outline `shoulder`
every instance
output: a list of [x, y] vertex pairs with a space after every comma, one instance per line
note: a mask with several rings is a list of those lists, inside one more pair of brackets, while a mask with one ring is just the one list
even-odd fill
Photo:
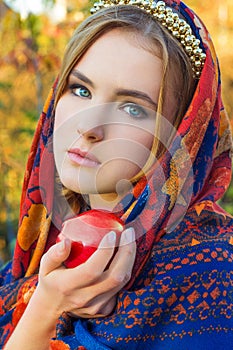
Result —
[[195, 245], [201, 242], [211, 246], [214, 245], [214, 241], [225, 241], [233, 245], [233, 217], [216, 204], [208, 201], [204, 203], [199, 203], [191, 207], [184, 216], [169, 233], [169, 229], [161, 240], [160, 244], [166, 246], [179, 244], [190, 245]]
[[165, 276], [169, 273], [170, 277], [176, 279], [181, 274], [190, 279], [193, 273], [200, 281], [202, 274], [212, 276], [212, 272], [217, 274], [220, 281], [222, 277], [222, 273], [230, 273], [229, 278], [233, 278], [232, 273], [233, 251], [233, 218], [227, 215], [209, 211], [204, 209], [200, 214], [194, 210], [190, 210], [176, 228], [171, 232], [166, 232], [160, 241], [154, 245], [151, 256], [151, 261], [149, 264], [157, 267], [158, 273]]

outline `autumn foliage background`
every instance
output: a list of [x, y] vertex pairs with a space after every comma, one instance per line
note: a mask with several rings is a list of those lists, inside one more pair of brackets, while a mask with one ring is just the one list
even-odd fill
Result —
[[[88, 14], [88, 9], [93, 1], [83, 0], [67, 0], [66, 18], [56, 23], [51, 20], [51, 16], [30, 14], [23, 19], [4, 4], [3, 0], [0, 0], [0, 40], [1, 44], [0, 59], [0, 199], [0, 264], [9, 259], [13, 251], [18, 222], [19, 206], [24, 169], [36, 124], [45, 99], [58, 71], [65, 46], [75, 28]], [[208, 1], [196, 0], [187, 0], [186, 4], [192, 7], [204, 21], [212, 36], [219, 59], [222, 73], [224, 103], [233, 124], [233, 2], [229, 0], [216, 0], [210, 4]], [[230, 186], [227, 193], [221, 202], [224, 208], [233, 214], [233, 186]], [[51, 3], [47, 14], [51, 14], [55, 1], [47, 1]]]

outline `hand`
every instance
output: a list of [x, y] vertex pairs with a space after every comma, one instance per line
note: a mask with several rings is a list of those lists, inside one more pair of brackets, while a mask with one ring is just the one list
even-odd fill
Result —
[[83, 264], [71, 269], [66, 269], [61, 263], [67, 259], [70, 252], [71, 244], [70, 240], [65, 240], [51, 247], [47, 253], [42, 258], [39, 274], [39, 281], [36, 293], [39, 300], [43, 301], [42, 305], [50, 309], [58, 318], [64, 311], [74, 316], [83, 317], [94, 317], [105, 316], [111, 313], [115, 306], [117, 293], [122, 289], [130, 279], [136, 253], [136, 246], [133, 229], [130, 228], [123, 231], [118, 251], [111, 262], [115, 248], [114, 245], [116, 238], [115, 232], [111, 232], [103, 238], [96, 252]]

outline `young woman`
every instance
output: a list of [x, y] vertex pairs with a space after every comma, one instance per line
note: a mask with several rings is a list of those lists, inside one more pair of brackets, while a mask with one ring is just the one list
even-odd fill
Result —
[[[46, 103], [37, 128], [27, 166], [23, 188], [18, 236], [13, 260], [2, 270], [1, 285], [1, 348], [8, 350], [89, 349], [216, 349], [229, 347], [233, 342], [232, 295], [232, 239], [233, 219], [216, 203], [226, 190], [231, 178], [231, 137], [228, 120], [222, 104], [218, 62], [207, 31], [197, 16], [180, 1], [116, 1], [104, 0], [95, 5], [92, 15], [77, 29], [68, 45], [59, 76]], [[126, 224], [115, 256], [116, 232], [110, 232], [104, 237], [95, 253], [84, 263], [73, 269], [62, 266], [70, 253], [71, 243], [69, 239], [56, 243], [62, 224], [71, 218], [90, 209], [107, 210], [121, 218]]]

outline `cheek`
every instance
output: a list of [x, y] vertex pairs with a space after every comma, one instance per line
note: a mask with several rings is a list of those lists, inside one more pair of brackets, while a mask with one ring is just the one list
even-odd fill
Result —
[[54, 131], [53, 136], [54, 148], [54, 152], [61, 157], [60, 152], [66, 150], [72, 146], [76, 141], [78, 137], [77, 128], [76, 116], [74, 114], [74, 108], [72, 102], [65, 94], [64, 96], [60, 98], [56, 107], [55, 112]]
[[134, 142], [137, 146], [134, 150], [134, 156], [137, 160], [137, 158], [142, 158], [144, 159], [149, 157], [152, 147], [154, 139], [154, 129], [155, 125], [154, 122], [150, 125], [152, 126], [147, 126], [147, 128], [138, 129], [136, 133], [134, 133]]
[[64, 117], [61, 117], [64, 115], [65, 107], [65, 103], [63, 103], [63, 98], [62, 98], [58, 101], [55, 111], [55, 116], [54, 129], [55, 131], [61, 126], [64, 121]]
[[59, 100], [56, 107], [55, 112], [55, 117], [54, 130], [56, 130], [61, 127], [64, 123], [70, 119], [71, 119], [72, 122], [72, 115], [74, 114], [75, 108], [73, 105], [72, 100], [69, 96], [65, 95], [63, 95]]
[[152, 133], [148, 133], [148, 132], [143, 135], [142, 136], [140, 142], [140, 144], [144, 146], [144, 147], [150, 151], [151, 150], [154, 138], [154, 134]]
[[[135, 133], [134, 138], [127, 137], [126, 134], [121, 138], [112, 140], [104, 144], [103, 151], [102, 156], [103, 154], [101, 169], [102, 170], [106, 171], [106, 173], [111, 172], [111, 176], [114, 177], [114, 173], [119, 178], [122, 173], [122, 178], [124, 177], [129, 179], [142, 169], [150, 155], [154, 137], [150, 134], [146, 132]], [[115, 171], [111, 171], [112, 168]]]
[[150, 154], [154, 136], [144, 131], [138, 131], [138, 128], [130, 128], [126, 134], [126, 130], [120, 134], [118, 133], [113, 136], [109, 138], [105, 141], [95, 145], [95, 149], [96, 155], [99, 155], [102, 162], [107, 166], [108, 163], [115, 164], [118, 162], [126, 161], [131, 164], [135, 164], [139, 168], [143, 167]]

